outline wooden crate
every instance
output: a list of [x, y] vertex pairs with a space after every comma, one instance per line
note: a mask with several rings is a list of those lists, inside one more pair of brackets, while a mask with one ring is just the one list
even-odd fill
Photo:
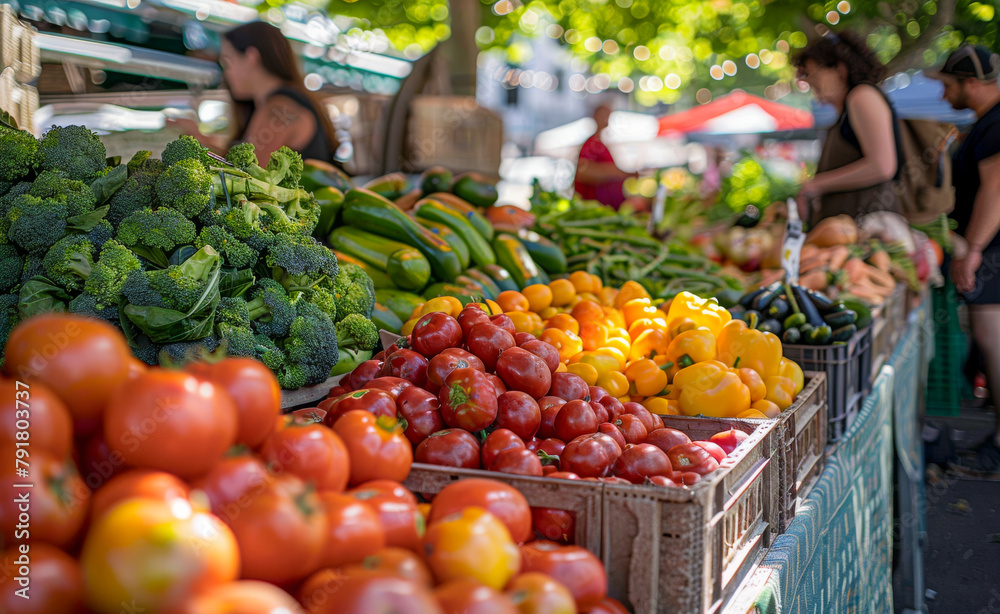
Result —
[[320, 401], [327, 398], [329, 390], [339, 384], [344, 375], [339, 375], [330, 378], [324, 382], [312, 386], [308, 386], [293, 390], [282, 390], [281, 394], [282, 400], [282, 411], [288, 412], [294, 409], [313, 406]]
[[693, 439], [706, 439], [716, 432], [735, 427], [751, 435], [724, 464], [722, 468], [691, 488], [665, 488], [646, 486], [606, 484], [604, 489], [602, 557], [609, 577], [609, 593], [635, 612], [655, 613], [717, 612], [761, 559], [777, 533], [778, 515], [779, 445], [775, 421], [728, 420], [705, 418], [694, 420], [663, 416], [665, 425], [685, 432]]
[[482, 478], [495, 480], [508, 484], [522, 493], [532, 507], [545, 507], [569, 511], [575, 516], [575, 544], [583, 547], [596, 555], [600, 555], [602, 529], [602, 500], [605, 484], [597, 481], [570, 480], [512, 475], [493, 471], [463, 469], [418, 463], [414, 463], [404, 485], [413, 492], [436, 494], [454, 481], [470, 478]]

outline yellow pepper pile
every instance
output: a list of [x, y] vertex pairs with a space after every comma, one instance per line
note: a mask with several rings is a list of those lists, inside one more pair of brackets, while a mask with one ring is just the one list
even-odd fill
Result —
[[[654, 414], [752, 418], [773, 418], [790, 406], [804, 385], [802, 369], [782, 356], [781, 340], [773, 334], [749, 329], [743, 320], [733, 320], [729, 312], [712, 299], [705, 299], [683, 291], [670, 302], [666, 312], [655, 304], [640, 283], [628, 281], [619, 290], [603, 287], [599, 277], [576, 271], [567, 278], [526, 287], [522, 292], [503, 291], [495, 301], [487, 300], [482, 306], [492, 314], [503, 313], [510, 317], [517, 331], [530, 333], [556, 347], [562, 363], [558, 368], [578, 375], [590, 385], [599, 386], [620, 400], [640, 402]], [[444, 297], [431, 300], [416, 309], [402, 331], [406, 335], [419, 317], [435, 310], [457, 316], [463, 305], [455, 298]]]

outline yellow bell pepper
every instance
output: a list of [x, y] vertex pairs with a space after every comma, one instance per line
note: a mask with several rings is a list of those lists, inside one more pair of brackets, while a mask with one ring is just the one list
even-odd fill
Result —
[[635, 321], [626, 329], [630, 339], [630, 340], [634, 340], [643, 332], [647, 330], [660, 330], [666, 333], [667, 329], [666, 322], [663, 320], [648, 318], [642, 318]]
[[582, 340], [575, 334], [571, 331], [565, 331], [555, 328], [548, 328], [543, 330], [539, 338], [555, 347], [559, 353], [560, 361], [565, 361], [583, 350]]
[[685, 415], [693, 416], [699, 414], [711, 417], [734, 417], [750, 409], [750, 395], [748, 389], [732, 371], [725, 370], [715, 372], [689, 382], [681, 388], [679, 403], [681, 412]]
[[796, 384], [791, 379], [780, 376], [771, 376], [764, 379], [767, 391], [765, 399], [774, 403], [783, 411], [792, 405], [794, 401], [795, 394], [794, 389]]
[[612, 307], [602, 307], [607, 324], [611, 328], [627, 328], [625, 322], [623, 313], [619, 310]]
[[625, 372], [628, 380], [635, 385], [635, 393], [641, 396], [651, 396], [660, 394], [668, 384], [668, 377], [665, 371], [659, 368], [654, 361], [647, 359], [640, 359], [630, 363]]
[[758, 372], [763, 379], [777, 374], [782, 356], [782, 348], [780, 339], [771, 333], [750, 329], [743, 320], [732, 320], [725, 325], [717, 336], [717, 359], [731, 367], [750, 368]]
[[727, 366], [718, 361], [713, 360], [699, 363], [681, 369], [672, 377], [671, 388], [683, 388], [689, 383], [696, 381], [715, 373], [727, 370]]
[[620, 291], [610, 287], [602, 287], [597, 294], [602, 305], [610, 307], [614, 306], [615, 302]]
[[607, 373], [619, 370], [619, 364], [617, 358], [608, 354], [595, 351], [584, 351], [578, 362], [591, 365], [595, 368], [599, 377]]
[[654, 397], [645, 398], [641, 404], [654, 415], [681, 415], [680, 404], [675, 400], [670, 400], [663, 397]]
[[638, 298], [651, 299], [650, 295], [642, 285], [635, 281], [630, 281], [625, 282], [622, 286], [614, 301], [614, 307], [621, 309], [627, 302]]
[[706, 328], [701, 328], [685, 331], [673, 337], [668, 346], [667, 353], [668, 360], [677, 363], [683, 368], [692, 364], [714, 359], [716, 354], [716, 341], [714, 335]]
[[616, 346], [607, 345], [604, 347], [598, 348], [595, 353], [612, 357], [618, 362], [618, 371], [623, 371], [625, 370], [628, 358], [628, 354], [621, 351]]
[[611, 371], [602, 374], [598, 377], [596, 385], [605, 389], [611, 396], [618, 397], [629, 393], [629, 383], [625, 374], [619, 371]]
[[633, 340], [628, 357], [633, 360], [640, 358], [645, 358], [657, 355], [666, 354], [669, 340], [664, 329], [654, 328], [642, 332]]
[[734, 417], [742, 419], [768, 419], [768, 416], [760, 411], [752, 408], [750, 408], [742, 412]]
[[681, 317], [669, 322], [667, 326], [668, 334], [673, 338], [686, 331], [694, 330], [698, 328], [698, 324], [693, 320], [687, 317]]
[[751, 396], [751, 402], [754, 403], [765, 398], [767, 390], [764, 382], [760, 375], [752, 369], [748, 368], [740, 368], [734, 370], [738, 375], [743, 383], [747, 386]]
[[666, 319], [668, 323], [677, 318], [686, 317], [691, 319], [699, 326], [703, 326], [709, 329], [717, 337], [723, 326], [733, 318], [726, 308], [720, 306], [714, 298], [704, 299], [686, 291], [682, 291], [672, 299]]
[[631, 343], [628, 339], [620, 337], [609, 337], [607, 342], [605, 348], [612, 348], [616, 350], [626, 357], [630, 356]]
[[751, 409], [758, 411], [765, 415], [767, 418], [772, 419], [776, 418], [781, 414], [781, 409], [774, 403], [765, 399], [762, 399], [751, 404]]
[[593, 365], [580, 362], [570, 364], [565, 368], [569, 372], [579, 376], [586, 382], [588, 386], [592, 386], [596, 385], [599, 377], [599, 374], [597, 370]]
[[804, 375], [800, 366], [795, 362], [789, 359], [782, 357], [777, 375], [791, 379], [795, 384], [794, 395], [800, 394], [804, 386]]
[[646, 298], [637, 298], [625, 303], [621, 309], [626, 326], [630, 326], [634, 321], [644, 318], [656, 318], [657, 308], [653, 306], [650, 299]]

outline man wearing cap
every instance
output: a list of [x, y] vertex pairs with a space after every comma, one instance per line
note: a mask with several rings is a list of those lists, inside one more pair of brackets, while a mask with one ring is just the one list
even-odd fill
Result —
[[957, 254], [950, 267], [950, 276], [968, 304], [973, 336], [983, 355], [988, 382], [998, 416], [994, 434], [977, 447], [975, 457], [961, 462], [965, 468], [981, 473], [1000, 472], [1000, 233], [1000, 100], [997, 80], [1000, 69], [1000, 56], [980, 46], [965, 45], [951, 54], [941, 69], [929, 75], [944, 83], [944, 98], [957, 110], [970, 109], [976, 113], [977, 120], [953, 155], [953, 181], [956, 201], [952, 217], [958, 224], [956, 231], [965, 238], [969, 248], [965, 254]]

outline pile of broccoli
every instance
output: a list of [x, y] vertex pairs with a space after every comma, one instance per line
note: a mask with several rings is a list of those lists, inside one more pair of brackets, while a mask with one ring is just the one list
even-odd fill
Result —
[[143, 150], [122, 165], [112, 164], [98, 136], [81, 126], [53, 127], [40, 138], [0, 126], [0, 348], [16, 322], [44, 311], [65, 311], [103, 319], [122, 328], [136, 357], [149, 364], [173, 365], [208, 355], [251, 356], [267, 364], [286, 390], [319, 383], [369, 357], [379, 339], [370, 319], [374, 303], [373, 282], [358, 265], [339, 264], [333, 253], [310, 235], [320, 218], [318, 201], [298, 184], [304, 166], [300, 155], [284, 146], [273, 153], [265, 167], [259, 164], [252, 144], [235, 145], [222, 160], [187, 135], [167, 144], [159, 160]]

